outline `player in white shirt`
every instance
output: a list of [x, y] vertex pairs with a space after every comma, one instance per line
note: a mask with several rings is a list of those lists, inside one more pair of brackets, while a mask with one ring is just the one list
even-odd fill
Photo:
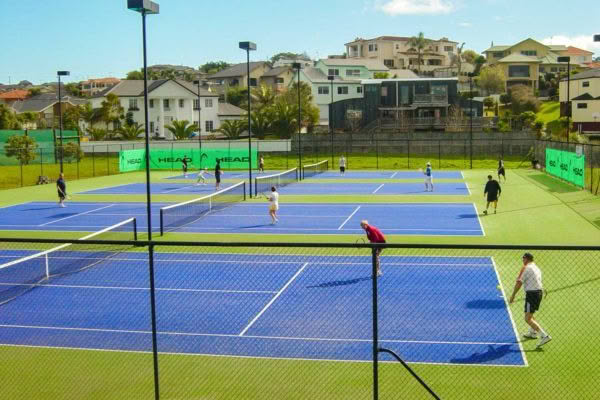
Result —
[[340, 175], [344, 175], [345, 174], [346, 166], [346, 160], [344, 156], [342, 155], [339, 160], [339, 163]]
[[272, 220], [272, 224], [274, 224], [279, 221], [277, 217], [277, 211], [279, 208], [279, 194], [275, 186], [271, 186], [271, 193], [268, 198], [269, 203], [269, 216], [270, 214]]
[[200, 185], [200, 181], [202, 181], [202, 185], [205, 185], [206, 183], [206, 179], [205, 174], [212, 175], [208, 170], [209, 169], [205, 168], [204, 169], [199, 171], [198, 173], [196, 185]]
[[537, 338], [539, 331], [540, 337], [540, 341], [536, 347], [539, 348], [553, 339], [547, 334], [538, 322], [534, 319], [533, 315], [539, 308], [543, 296], [542, 273], [538, 266], [533, 261], [533, 255], [529, 253], [525, 253], [522, 258], [523, 260], [523, 266], [520, 271], [519, 275], [515, 284], [514, 289], [509, 301], [512, 304], [517, 293], [522, 286], [526, 294], [524, 314], [525, 312], [525, 322], [530, 326], [530, 330], [523, 336], [532, 339]]
[[432, 173], [431, 163], [427, 162], [425, 171], [422, 172], [425, 176], [425, 181], [424, 179], [425, 187], [425, 191], [429, 191], [433, 192]]

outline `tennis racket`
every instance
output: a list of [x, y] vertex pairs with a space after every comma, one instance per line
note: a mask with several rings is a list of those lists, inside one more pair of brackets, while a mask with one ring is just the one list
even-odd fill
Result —
[[367, 242], [363, 239], [365, 238], [360, 238], [356, 240], [355, 243], [356, 244], [364, 244]]
[[64, 195], [64, 196], [67, 200], [71, 200], [73, 198], [70, 195], [66, 194], [61, 190], [59, 188], [60, 193]]

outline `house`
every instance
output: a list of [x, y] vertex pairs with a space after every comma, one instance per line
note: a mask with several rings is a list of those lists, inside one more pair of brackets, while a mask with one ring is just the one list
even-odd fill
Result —
[[329, 76], [339, 77], [343, 79], [367, 79], [374, 78], [374, 73], [389, 73], [390, 69], [377, 59], [321, 59], [315, 63], [315, 67], [323, 71]]
[[304, 67], [312, 66], [313, 64], [312, 60], [307, 56], [300, 56], [299, 58], [293, 59], [281, 58], [274, 62], [273, 64], [273, 68], [281, 67], [288, 66], [286, 67], [290, 67], [295, 63], [299, 63]]
[[25, 90], [16, 89], [14, 90], [8, 91], [0, 94], [0, 104], [12, 105], [15, 101], [21, 101], [26, 100], [29, 95], [29, 91]]
[[[203, 135], [219, 128], [221, 123], [220, 112], [224, 119], [240, 118], [242, 113], [233, 109], [231, 105], [221, 106], [218, 100], [220, 94], [201, 88], [198, 97], [198, 87], [190, 82], [179, 80], [162, 79], [148, 81], [149, 130], [154, 136], [171, 138], [170, 132], [164, 127], [175, 120], [186, 120], [202, 127]], [[123, 80], [118, 84], [99, 93], [90, 100], [92, 107], [98, 109], [109, 94], [115, 94], [120, 99], [120, 103], [128, 117], [137, 123], [144, 124], [144, 95], [143, 80]]]
[[[55, 93], [45, 93], [27, 98], [23, 100], [16, 101], [12, 103], [12, 107], [17, 114], [28, 112], [32, 112], [38, 114], [39, 116], [38, 120], [44, 120], [43, 124], [51, 127], [58, 126], [59, 115], [64, 113], [67, 109], [80, 105], [85, 104], [87, 100], [66, 95], [61, 97], [61, 104], [59, 105], [58, 95]], [[35, 122], [35, 127], [31, 126], [30, 129], [35, 129], [39, 128]]]
[[273, 88], [274, 91], [279, 92], [284, 90], [289, 87], [290, 83], [293, 79], [295, 71], [289, 66], [279, 66], [281, 67], [276, 67], [264, 73], [260, 78], [260, 84], [264, 84]]
[[533, 39], [529, 38], [510, 46], [500, 45], [492, 46], [483, 52], [485, 54], [488, 65], [500, 65], [504, 72], [506, 79], [506, 86], [507, 90], [511, 85], [522, 84], [530, 87], [534, 90], [538, 90], [539, 76], [548, 73], [567, 72], [567, 64], [558, 62], [558, 57], [565, 56], [570, 56], [572, 65], [579, 65], [580, 61], [587, 62], [591, 62], [592, 53], [571, 46], [567, 47], [562, 45], [546, 45]]
[[[571, 103], [571, 116], [574, 129], [586, 133], [600, 133], [600, 68], [585, 71], [571, 76], [569, 80], [563, 78], [559, 84], [559, 90], [560, 112], [561, 117], [568, 115], [568, 109], [567, 94], [569, 95]], [[570, 83], [569, 90], [567, 88]]]
[[[237, 64], [206, 77], [207, 81], [210, 82], [227, 86], [235, 86], [248, 87], [248, 78], [251, 87], [257, 87], [260, 79], [265, 73], [272, 68], [265, 62], [250, 62], [249, 64], [243, 63]], [[249, 78], [248, 75], [248, 66], [250, 71]]]
[[[374, 59], [378, 60], [388, 67], [392, 76], [396, 73], [395, 70], [409, 69], [415, 71], [419, 70], [418, 66], [419, 62], [418, 51], [410, 45], [411, 37], [389, 36], [382, 36], [371, 39], [367, 39], [357, 38], [353, 41], [345, 44], [347, 57], [350, 59]], [[458, 43], [450, 40], [444, 37], [438, 40], [434, 40], [428, 39], [428, 44], [421, 54], [421, 74], [432, 76], [435, 70], [441, 67], [446, 67], [451, 66], [458, 54], [457, 47]]]
[[120, 79], [112, 77], [107, 78], [91, 79], [79, 83], [80, 89], [82, 94], [86, 96], [91, 96], [107, 88], [112, 87], [119, 83]]

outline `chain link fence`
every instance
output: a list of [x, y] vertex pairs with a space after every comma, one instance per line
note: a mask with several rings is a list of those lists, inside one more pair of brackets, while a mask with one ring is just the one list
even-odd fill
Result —
[[[383, 245], [380, 259], [383, 275], [375, 275], [376, 248], [368, 244], [130, 242], [86, 240], [40, 256], [33, 256], [66, 243], [58, 240], [0, 239], [0, 370], [6, 398], [99, 398], [230, 399], [234, 398], [339, 399], [516, 398], [595, 399], [600, 375], [595, 349], [595, 333], [600, 326], [600, 317], [595, 298], [600, 285], [600, 247]], [[553, 340], [538, 349], [539, 340], [522, 337], [529, 330], [524, 320], [525, 299], [522, 288], [509, 305], [524, 250], [532, 253], [543, 274], [544, 294], [539, 311], [533, 315]], [[15, 287], [31, 289], [14, 296]], [[32, 281], [31, 276], [46, 276], [50, 278]]]

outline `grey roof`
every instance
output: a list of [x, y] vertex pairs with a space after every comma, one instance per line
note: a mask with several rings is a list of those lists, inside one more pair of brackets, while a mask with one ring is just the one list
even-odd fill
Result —
[[221, 116], [241, 116], [245, 114], [246, 114], [246, 110], [243, 109], [229, 103], [219, 103], [218, 106], [218, 115]]
[[[227, 68], [207, 77], [207, 79], [216, 79], [234, 77], [239, 77], [247, 75], [247, 63], [240, 63]], [[266, 62], [250, 62], [249, 65], [250, 71], [260, 67], [266, 64]]]
[[572, 100], [596, 100], [600, 99], [600, 97], [594, 98], [591, 94], [587, 93], [584, 93], [584, 94], [573, 98]]
[[513, 46], [503, 45], [497, 45], [491, 47], [486, 50], [482, 51], [485, 53], [486, 52], [497, 52], [504, 51], [508, 49]]
[[507, 56], [497, 61], [500, 63], [541, 63], [542, 61], [535, 57], [531, 56], [527, 56], [515, 53]]
[[[117, 95], [119, 97], [138, 97], [143, 96], [144, 93], [143, 80], [122, 80], [121, 82], [114, 86], [97, 93], [93, 97], [95, 98], [104, 97], [110, 93]], [[197, 94], [197, 86], [190, 82], [179, 80], [159, 79], [161, 80], [148, 80], [148, 93], [150, 93], [157, 88], [169, 81], [173, 81], [188, 90], [193, 94]], [[217, 96], [216, 94], [212, 93], [201, 87], [200, 92], [201, 96]]]
[[[313, 67], [307, 67], [302, 70], [305, 76], [313, 83], [332, 83], [328, 80], [328, 76], [321, 70], [317, 68]], [[334, 82], [339, 83], [349, 83], [347, 84], [356, 83], [360, 83], [360, 80], [349, 80], [343, 79], [338, 76], [335, 76]]]
[[[600, 77], [600, 68], [595, 68], [597, 69], [591, 69], [571, 76], [569, 80], [587, 79], [592, 78], [596, 78]], [[567, 81], [567, 78], [563, 78], [562, 81]]]
[[292, 68], [288, 66], [283, 66], [281, 67], [277, 67], [270, 70], [263, 74], [263, 77], [274, 77], [280, 75], [280, 74], [290, 70]]
[[387, 71], [390, 69], [384, 65], [380, 60], [374, 59], [333, 59], [324, 59], [320, 60], [324, 65], [331, 66], [363, 66], [370, 70], [383, 71]]
[[412, 71], [407, 69], [392, 69], [394, 70], [390, 70], [389, 75], [395, 76], [397, 78], [418, 78], [418, 75]]
[[[18, 113], [29, 112], [40, 112], [58, 103], [58, 95], [55, 93], [44, 93], [27, 99], [22, 101], [17, 101], [12, 104], [12, 108]], [[61, 96], [62, 102], [66, 102], [74, 105], [78, 105], [87, 103], [87, 99], [82, 99], [69, 96]]]

